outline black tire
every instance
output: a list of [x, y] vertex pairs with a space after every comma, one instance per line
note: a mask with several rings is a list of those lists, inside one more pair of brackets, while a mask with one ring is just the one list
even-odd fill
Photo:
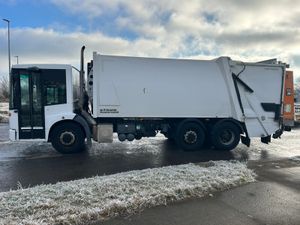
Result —
[[213, 128], [211, 132], [211, 142], [213, 145], [217, 150], [221, 150], [228, 151], [233, 149], [239, 144], [240, 140], [240, 130], [238, 126], [231, 122], [220, 122], [222, 123], [217, 123]]
[[65, 122], [67, 123], [62, 123], [56, 126], [51, 132], [51, 142], [53, 147], [59, 152], [64, 154], [68, 154], [81, 152], [85, 150], [85, 135], [80, 125], [77, 124], [72, 122]]
[[164, 138], [167, 138], [169, 142], [174, 142], [175, 138], [174, 140], [174, 136], [171, 136], [170, 133], [164, 133], [162, 134], [166, 137]]
[[182, 123], [182, 124], [178, 126], [176, 136], [176, 142], [179, 147], [187, 151], [192, 151], [199, 150], [202, 146], [204, 142], [205, 138], [205, 133], [203, 128], [199, 123], [190, 121], [188, 122]]

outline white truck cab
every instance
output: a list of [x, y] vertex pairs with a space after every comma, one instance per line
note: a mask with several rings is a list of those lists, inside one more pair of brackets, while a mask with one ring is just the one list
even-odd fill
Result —
[[52, 65], [46, 64], [40, 65], [36, 64], [34, 65], [14, 65], [11, 72], [11, 86], [10, 113], [11, 115], [9, 120], [10, 126], [10, 140], [31, 139], [47, 139], [50, 129], [55, 122], [63, 120], [72, 120], [76, 115], [73, 111], [73, 104], [74, 100], [73, 91], [67, 91], [69, 90], [73, 90], [73, 82], [75, 84], [77, 70], [73, 75], [72, 72], [72, 67], [69, 65]]

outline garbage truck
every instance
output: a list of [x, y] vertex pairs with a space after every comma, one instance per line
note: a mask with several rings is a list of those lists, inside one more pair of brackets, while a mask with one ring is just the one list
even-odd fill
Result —
[[201, 60], [135, 57], [105, 55], [94, 52], [92, 60], [88, 62], [86, 72], [84, 61], [84, 45], [81, 50], [80, 70], [70, 65], [52, 64], [39, 64], [13, 65], [10, 75], [10, 123], [9, 136], [12, 141], [28, 139], [41, 139], [50, 142], [55, 149], [62, 153], [73, 153], [80, 152], [91, 146], [93, 142], [104, 143], [110, 143], [114, 141], [131, 141], [149, 137], [153, 137], [160, 133], [177, 144], [183, 150], [196, 150], [203, 149], [204, 143], [208, 143], [212, 148], [220, 150], [232, 150], [241, 142], [249, 147], [251, 138], [259, 137], [263, 143], [269, 143], [271, 139], [280, 137], [284, 129], [283, 124], [283, 93], [285, 70], [287, 65], [274, 59], [260, 62], [247, 62], [235, 61], [228, 57], [221, 57], [211, 60]]

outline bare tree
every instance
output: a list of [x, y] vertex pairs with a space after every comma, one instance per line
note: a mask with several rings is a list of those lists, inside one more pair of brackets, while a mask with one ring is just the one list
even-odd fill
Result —
[[4, 76], [0, 78], [0, 101], [3, 102], [8, 102], [9, 100], [9, 82], [7, 77], [5, 76]]

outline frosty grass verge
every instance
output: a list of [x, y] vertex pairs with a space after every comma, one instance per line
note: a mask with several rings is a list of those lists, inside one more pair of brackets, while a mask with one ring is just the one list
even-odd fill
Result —
[[213, 161], [199, 165], [195, 164], [189, 164], [126, 172], [112, 175], [95, 177], [67, 182], [62, 182], [52, 185], [43, 185], [30, 188], [7, 192], [0, 193], [0, 224], [86, 224], [89, 222], [97, 220], [103, 220], [120, 215], [127, 215], [138, 212], [147, 208], [193, 197], [202, 197], [214, 192], [228, 189], [236, 186], [254, 181], [255, 174], [244, 163], [233, 161], [225, 161], [211, 162]]

